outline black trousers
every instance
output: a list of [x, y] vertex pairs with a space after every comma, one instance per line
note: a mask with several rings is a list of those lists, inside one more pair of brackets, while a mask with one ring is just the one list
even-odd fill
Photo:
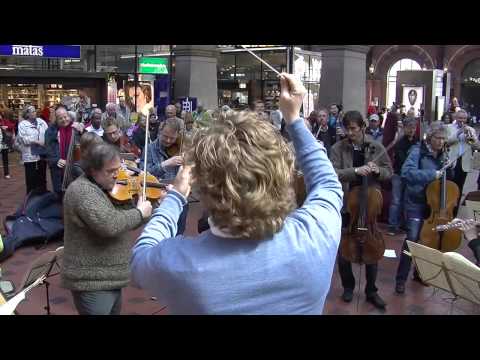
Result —
[[45, 160], [38, 160], [40, 161], [24, 163], [25, 168], [26, 188], [26, 192], [27, 194], [34, 190], [38, 190], [40, 192], [44, 192], [47, 190], [46, 175], [46, 169], [47, 165]]
[[8, 148], [6, 149], [2, 149], [1, 151], [2, 155], [2, 159], [4, 175], [5, 176], [9, 175], [9, 163], [8, 158], [9, 150]]
[[[341, 279], [342, 285], [344, 289], [348, 289], [353, 291], [355, 287], [355, 279], [352, 270], [352, 264], [340, 255], [338, 257], [338, 266]], [[377, 276], [378, 270], [378, 263], [375, 264], [365, 265], [366, 271], [366, 281], [365, 294], [368, 296], [375, 294], [378, 290], [375, 284]]]
[[477, 264], [480, 264], [480, 238], [478, 238], [473, 240], [468, 243], [469, 248], [471, 249], [476, 260]]

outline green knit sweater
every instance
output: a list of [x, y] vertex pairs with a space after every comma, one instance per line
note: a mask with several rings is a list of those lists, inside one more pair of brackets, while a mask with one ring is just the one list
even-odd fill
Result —
[[136, 208], [124, 210], [113, 204], [107, 194], [94, 183], [82, 175], [69, 186], [64, 197], [64, 256], [61, 274], [62, 286], [68, 289], [76, 291], [92, 291], [117, 289], [127, 286], [129, 282], [129, 263], [131, 252], [131, 240], [128, 235], [128, 231], [135, 229], [142, 224], [141, 212]]

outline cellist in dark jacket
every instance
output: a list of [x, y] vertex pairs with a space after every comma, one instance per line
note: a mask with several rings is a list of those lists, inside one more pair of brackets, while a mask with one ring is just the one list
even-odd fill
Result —
[[[380, 188], [380, 182], [385, 181], [391, 178], [393, 172], [391, 163], [383, 145], [375, 141], [365, 133], [365, 123], [361, 114], [357, 111], [348, 111], [343, 118], [343, 126], [346, 132], [347, 138], [333, 145], [331, 152], [331, 160], [337, 174], [341, 183], [345, 194], [348, 194], [349, 190], [354, 187], [362, 185], [362, 178], [366, 176], [370, 176], [372, 185]], [[339, 271], [341, 278], [344, 291], [342, 298], [345, 302], [350, 302], [353, 298], [353, 292], [355, 285], [355, 279], [353, 275], [351, 263], [344, 258], [339, 254], [338, 259]], [[378, 294], [375, 284], [377, 275], [378, 267], [376, 263], [374, 264], [366, 265], [366, 277], [367, 281], [365, 290], [367, 301], [371, 303], [376, 307], [380, 309], [385, 309], [386, 304]], [[368, 145], [369, 151], [363, 152]], [[377, 161], [372, 162], [373, 158]]]
[[[426, 140], [417, 145], [412, 146], [408, 156], [403, 165], [401, 171], [401, 176], [405, 181], [406, 185], [404, 197], [404, 203], [407, 225], [407, 238], [404, 243], [396, 276], [396, 292], [402, 295], [405, 291], [405, 283], [408, 277], [411, 265], [411, 258], [402, 252], [408, 249], [406, 240], [417, 242], [422, 227], [427, 205], [426, 192], [427, 186], [433, 181], [442, 177], [440, 169], [444, 166], [445, 154], [445, 146], [448, 136], [447, 127], [438, 121], [431, 124], [431, 126], [428, 130]], [[447, 179], [453, 179], [453, 169], [447, 169]], [[420, 276], [414, 271], [414, 280], [421, 282]]]

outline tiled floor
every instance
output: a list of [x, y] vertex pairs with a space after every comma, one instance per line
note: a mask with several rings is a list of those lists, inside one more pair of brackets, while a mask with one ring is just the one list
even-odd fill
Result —
[[[424, 287], [416, 282], [408, 281], [405, 295], [397, 295], [394, 291], [394, 280], [398, 259], [385, 258], [380, 262], [377, 284], [380, 294], [388, 304], [386, 312], [381, 312], [365, 301], [363, 289], [365, 282], [365, 268], [361, 269], [361, 290], [356, 287], [354, 300], [348, 304], [344, 303], [340, 298], [342, 291], [339, 275], [336, 267], [330, 292], [327, 299], [324, 313], [332, 315], [352, 315], [356, 314], [369, 315], [387, 314], [392, 315], [424, 315], [434, 314], [438, 315], [457, 314], [480, 314], [480, 308], [464, 300], [456, 300], [453, 307], [448, 294], [440, 290], [436, 291], [429, 287]], [[11, 154], [11, 168], [12, 178], [8, 180], [0, 177], [0, 222], [7, 215], [13, 213], [21, 202], [25, 192], [23, 166], [18, 164], [18, 154]], [[11, 257], [3, 262], [0, 266], [4, 278], [13, 281], [17, 287], [29, 264], [43, 251], [54, 249], [62, 243], [51, 243], [44, 249], [38, 250], [32, 246], [21, 248]], [[160, 304], [143, 291], [132, 287], [128, 287], [124, 290], [122, 314], [148, 315], [155, 314], [161, 315], [168, 314], [168, 310], [164, 305]], [[70, 293], [59, 287], [59, 276], [55, 276], [49, 279], [50, 285], [51, 312], [56, 315], [76, 314]], [[27, 296], [27, 299], [16, 308], [20, 314], [45, 314], [46, 297], [45, 286], [34, 288]], [[198, 202], [190, 205], [189, 217], [187, 223], [187, 234], [192, 235], [196, 234], [197, 221], [201, 214], [201, 209]], [[403, 239], [401, 235], [393, 237], [385, 235], [386, 244], [388, 249], [394, 249], [399, 254]], [[471, 260], [473, 256], [464, 242], [459, 252]], [[466, 189], [473, 188], [476, 173], [471, 175], [467, 181]], [[358, 283], [359, 266], [353, 265], [353, 270]], [[132, 244], [133, 244], [140, 230], [132, 233]]]

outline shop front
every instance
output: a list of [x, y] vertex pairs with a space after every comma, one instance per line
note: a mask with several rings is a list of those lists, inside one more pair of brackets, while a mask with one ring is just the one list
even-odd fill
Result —
[[[265, 110], [269, 113], [278, 102], [280, 94], [280, 84], [277, 74], [255, 58], [244, 49], [237, 46], [219, 45], [218, 73], [218, 106], [228, 105], [234, 108], [245, 108], [257, 100], [262, 100], [265, 104]], [[309, 113], [317, 107], [321, 72], [321, 54], [302, 50], [296, 47], [273, 45], [245, 45], [279, 72], [293, 72], [304, 84], [308, 91], [304, 105], [304, 113]], [[289, 71], [292, 64], [294, 69]]]
[[17, 118], [24, 106], [32, 105], [41, 110], [46, 104], [50, 107], [68, 99], [78, 98], [81, 92], [85, 93], [90, 99], [92, 104], [96, 104], [101, 107], [105, 106], [107, 95], [107, 91], [106, 84], [107, 74], [95, 73], [71, 73], [20, 71], [14, 72], [0, 73], [0, 101], [6, 104], [12, 110]]

